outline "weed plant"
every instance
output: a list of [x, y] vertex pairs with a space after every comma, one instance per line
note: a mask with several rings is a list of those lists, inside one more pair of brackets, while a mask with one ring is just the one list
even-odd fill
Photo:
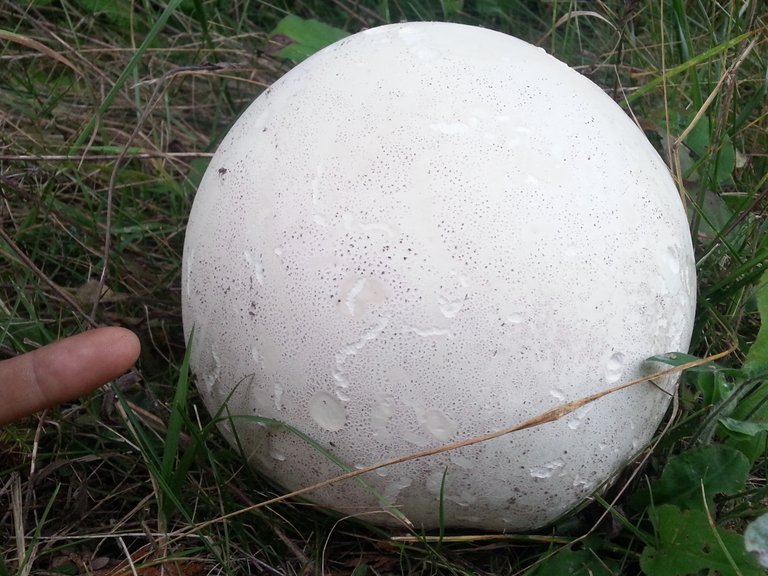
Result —
[[[352, 574], [356, 576], [395, 574], [649, 574], [763, 574], [745, 543], [768, 555], [761, 518], [768, 510], [766, 435], [768, 428], [768, 329], [758, 332], [768, 313], [766, 209], [768, 205], [768, 9], [760, 0], [636, 0], [599, 2], [543, 0], [231, 0], [0, 0], [0, 358], [9, 357], [99, 324], [125, 325], [140, 334], [144, 348], [137, 369], [91, 396], [0, 429], [0, 576], [40, 574]], [[499, 535], [441, 531], [435, 534], [395, 533], [331, 515], [297, 498], [256, 509], [251, 506], [280, 494], [244, 462], [219, 435], [189, 382], [180, 319], [179, 273], [185, 222], [198, 181], [217, 143], [245, 107], [298, 59], [345, 33], [400, 20], [443, 20], [483, 25], [538, 44], [602, 86], [635, 119], [669, 165], [689, 214], [698, 265], [699, 303], [691, 354], [702, 357], [734, 347], [726, 358], [686, 372], [665, 430], [610, 489], [555, 525], [530, 534]]]

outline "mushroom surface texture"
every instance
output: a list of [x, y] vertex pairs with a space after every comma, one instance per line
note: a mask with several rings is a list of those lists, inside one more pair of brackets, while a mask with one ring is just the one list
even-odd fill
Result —
[[[684, 208], [665, 164], [632, 120], [596, 85], [540, 49], [500, 32], [449, 23], [406, 23], [373, 28], [336, 42], [298, 65], [257, 98], [224, 138], [200, 185], [189, 220], [183, 256], [183, 318], [187, 337], [194, 331], [190, 364], [210, 413], [231, 414], [221, 431], [245, 452], [250, 464], [289, 491], [342, 473], [331, 455], [351, 469], [509, 427], [563, 404], [650, 374], [663, 366], [645, 360], [656, 354], [689, 349], [695, 306], [694, 256]], [[366, 486], [351, 479], [306, 495], [316, 503], [352, 515], [396, 507], [418, 527], [437, 527], [442, 503], [446, 526], [511, 531], [542, 527], [581, 503], [649, 442], [665, 413], [677, 379], [670, 377], [608, 395], [554, 422], [475, 445], [388, 467], [363, 475]], [[363, 516], [369, 522], [393, 525], [401, 521], [387, 511]]]

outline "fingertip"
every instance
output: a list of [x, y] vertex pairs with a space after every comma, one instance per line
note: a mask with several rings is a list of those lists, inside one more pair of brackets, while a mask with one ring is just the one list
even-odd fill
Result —
[[0, 395], [4, 402], [0, 407], [0, 425], [43, 408], [76, 398], [118, 377], [131, 368], [140, 355], [140, 340], [131, 330], [118, 327], [103, 327], [72, 336], [31, 352], [0, 363]]
[[125, 372], [138, 360], [141, 349], [140, 341], [137, 335], [132, 331], [126, 328], [120, 327], [101, 327], [88, 333], [96, 333], [102, 341], [105, 348], [109, 347], [109, 353], [113, 356], [115, 369], [120, 372]]

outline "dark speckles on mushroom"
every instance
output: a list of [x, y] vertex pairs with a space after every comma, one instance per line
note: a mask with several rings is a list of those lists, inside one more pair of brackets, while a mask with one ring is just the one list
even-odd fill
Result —
[[[644, 375], [646, 357], [688, 347], [694, 310], [695, 274], [686, 219], [668, 172], [642, 133], [599, 88], [538, 49], [503, 34], [454, 24], [414, 23], [373, 28], [318, 53], [288, 73], [246, 110], [222, 143], [198, 190], [188, 227], [183, 264], [183, 312], [187, 337], [195, 326], [191, 362], [205, 402], [214, 414], [228, 400], [228, 412], [281, 420], [307, 434], [350, 465], [362, 464], [506, 428], [562, 404]], [[656, 386], [637, 386], [604, 398], [552, 423], [477, 445], [384, 469], [365, 478], [419, 526], [438, 526], [442, 476], [446, 469], [444, 509], [447, 526], [496, 530], [530, 530], [556, 519], [608, 478], [650, 438], [667, 405], [673, 379]], [[232, 420], [251, 463], [291, 490], [338, 474], [338, 466], [293, 433], [260, 425], [249, 419]], [[343, 483], [310, 494], [316, 502], [353, 515], [382, 505], [355, 483]], [[387, 523], [385, 514], [369, 518]]]

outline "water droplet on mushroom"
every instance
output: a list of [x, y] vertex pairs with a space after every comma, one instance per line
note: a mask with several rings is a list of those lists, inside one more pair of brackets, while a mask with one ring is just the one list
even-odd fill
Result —
[[585, 406], [584, 406], [575, 411], [572, 418], [569, 419], [568, 423], [568, 427], [572, 430], [577, 430], [581, 425], [584, 421], [588, 413], [591, 412], [594, 407], [594, 404], [590, 404]]
[[658, 254], [657, 260], [663, 281], [663, 285], [670, 293], [675, 294], [681, 290], [684, 279], [681, 274], [681, 263], [676, 246], [669, 246]]
[[440, 133], [450, 135], [462, 133], [466, 132], [468, 130], [468, 126], [461, 122], [442, 122], [429, 125], [431, 129]]
[[312, 397], [309, 404], [309, 412], [314, 421], [322, 428], [332, 432], [337, 431], [343, 428], [346, 422], [346, 412], [345, 408], [339, 400], [330, 393], [325, 391], [318, 391]]
[[393, 416], [395, 412], [394, 398], [388, 394], [376, 393], [376, 399], [377, 401], [371, 411], [370, 418], [370, 424], [373, 431], [373, 436], [379, 440], [384, 440], [389, 438], [391, 434], [387, 428], [390, 420]]
[[419, 328], [418, 327], [403, 325], [404, 330], [413, 332], [419, 336], [426, 338], [433, 337], [443, 337], [452, 338], [453, 336], [452, 331], [446, 328], [434, 327]]
[[431, 408], [425, 411], [424, 418], [424, 425], [427, 430], [440, 441], [446, 442], [453, 436], [458, 428], [458, 424], [445, 414], [436, 408]]
[[192, 275], [193, 269], [194, 255], [195, 251], [193, 247], [189, 251], [189, 255], [186, 261], [186, 277], [185, 288], [186, 296], [189, 298], [191, 294], [191, 289], [193, 274]]
[[212, 361], [209, 369], [203, 372], [203, 376], [202, 378], [204, 386], [206, 392], [210, 394], [215, 386], [220, 377], [221, 370], [219, 357], [213, 349], [211, 349], [211, 359]]
[[[440, 469], [432, 472], [428, 475], [425, 481], [425, 486], [428, 492], [436, 496], [440, 495], [443, 482], [444, 473], [444, 469]], [[450, 471], [448, 473], [450, 476]]]
[[529, 471], [531, 477], [536, 478], [544, 479], [552, 477], [554, 474], [566, 465], [563, 461], [558, 459], [544, 465], [530, 468]]
[[523, 314], [519, 312], [515, 312], [510, 314], [506, 317], [506, 323], [514, 325], [522, 323], [523, 319]]
[[473, 469], [475, 466], [474, 462], [468, 458], [461, 456], [457, 455], [451, 457], [450, 461], [457, 466], [464, 469], [469, 470]]
[[367, 313], [371, 306], [385, 302], [391, 295], [391, 290], [381, 279], [372, 277], [359, 277], [351, 275], [344, 279], [339, 289], [339, 301], [338, 308], [344, 315], [356, 318], [362, 318]]
[[671, 274], [678, 275], [680, 271], [680, 263], [677, 252], [676, 248], [673, 246], [669, 246], [663, 253], [663, 259], [668, 269]]
[[574, 479], [572, 484], [573, 488], [577, 489], [581, 491], [586, 492], [591, 491], [591, 490], [595, 482], [580, 477], [579, 475], [576, 475]]
[[610, 356], [606, 364], [605, 373], [606, 380], [609, 384], [616, 383], [621, 377], [624, 369], [625, 357], [621, 352], [616, 352]]
[[419, 47], [414, 51], [417, 57], [421, 60], [427, 61], [432, 60], [437, 56], [437, 52], [428, 48], [423, 47]]
[[342, 223], [345, 230], [352, 232], [367, 232], [365, 233], [375, 232], [382, 233], [385, 237], [390, 238], [395, 237], [395, 232], [391, 226], [385, 222], [376, 221], [370, 222], [364, 222], [357, 218], [351, 212], [345, 212], [342, 216]]
[[411, 486], [412, 480], [407, 477], [401, 477], [389, 483], [384, 489], [382, 494], [387, 501], [391, 503], [394, 503], [399, 494], [402, 490]]
[[351, 288], [345, 296], [344, 302], [351, 316], [354, 316], [355, 312], [356, 302], [355, 302], [357, 298], [363, 290], [368, 279], [366, 278], [359, 278]]
[[549, 391], [550, 395], [554, 397], [556, 399], [561, 402], [565, 402], [566, 398], [565, 394], [559, 389], [553, 389]]
[[260, 285], [264, 285], [264, 270], [262, 265], [256, 257], [249, 251], [245, 251], [243, 254], [245, 260], [248, 265], [253, 272], [254, 276], [259, 284]]
[[364, 332], [357, 341], [345, 346], [334, 355], [335, 365], [332, 375], [336, 385], [336, 392], [339, 399], [345, 401], [350, 400], [345, 391], [349, 386], [350, 382], [347, 373], [345, 364], [349, 359], [357, 354], [368, 344], [380, 336], [387, 326], [389, 322], [389, 318], [378, 318], [376, 324]]
[[412, 430], [406, 430], [401, 431], [401, 437], [408, 442], [418, 447], [424, 447], [429, 444], [429, 440], [425, 437], [419, 434]]
[[454, 318], [460, 312], [463, 307], [464, 303], [464, 298], [458, 299], [450, 300], [442, 296], [439, 296], [438, 301], [441, 312], [446, 318]]
[[320, 163], [316, 166], [315, 175], [311, 181], [312, 197], [312, 202], [314, 205], [318, 205], [320, 201], [319, 182], [323, 174], [324, 168], [324, 163]]
[[448, 496], [446, 497], [456, 504], [461, 507], [467, 507], [476, 502], [478, 498], [474, 494], [466, 490], [459, 495], [455, 496]]
[[269, 452], [270, 456], [274, 459], [281, 462], [286, 460], [286, 455], [281, 452], [275, 448], [271, 447]]
[[282, 401], [285, 390], [285, 388], [281, 382], [277, 381], [273, 385], [273, 393], [275, 406], [277, 410], [282, 410]]

